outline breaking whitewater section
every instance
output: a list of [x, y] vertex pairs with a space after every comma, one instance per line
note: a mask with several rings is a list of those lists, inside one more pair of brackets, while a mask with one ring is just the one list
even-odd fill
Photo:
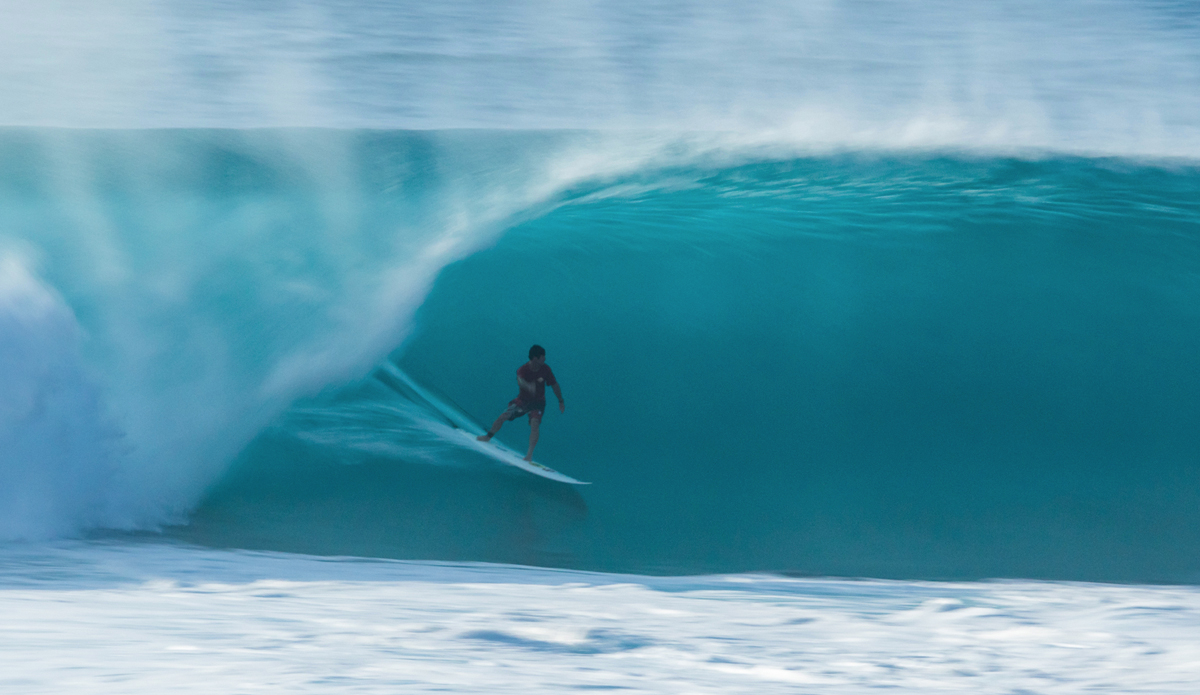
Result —
[[63, 543], [9, 551], [0, 570], [0, 607], [5, 615], [0, 684], [35, 695], [78, 686], [94, 693], [212, 692], [213, 688], [289, 691], [558, 693], [565, 688], [665, 693], [868, 693], [883, 687], [906, 692], [945, 690], [1001, 695], [1016, 692], [1190, 693], [1200, 673], [1194, 637], [1200, 604], [1197, 588], [1022, 582], [906, 582], [798, 579], [761, 575], [654, 577], [480, 564], [423, 563], [181, 548], [168, 545]]

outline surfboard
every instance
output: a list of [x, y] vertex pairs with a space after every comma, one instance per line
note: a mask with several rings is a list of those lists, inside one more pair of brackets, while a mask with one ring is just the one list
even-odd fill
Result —
[[470, 447], [500, 462], [508, 464], [542, 477], [564, 483], [579, 485], [592, 484], [577, 480], [540, 463], [525, 461], [522, 455], [494, 439], [488, 442], [478, 442], [475, 437], [486, 432], [471, 416], [444, 397], [440, 397], [430, 389], [419, 384], [410, 376], [389, 362], [384, 365], [377, 371], [376, 376], [406, 398], [418, 404], [424, 404], [429, 411], [438, 415], [447, 425], [466, 439]]
[[592, 483], [577, 480], [540, 463], [526, 460], [517, 452], [494, 439], [487, 442], [481, 442], [476, 439], [477, 435], [463, 429], [456, 429], [468, 440], [471, 447], [497, 460], [542, 477], [564, 483], [579, 485], [587, 485]]

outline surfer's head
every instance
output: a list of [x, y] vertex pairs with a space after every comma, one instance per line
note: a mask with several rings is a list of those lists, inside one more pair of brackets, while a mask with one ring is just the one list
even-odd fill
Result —
[[530, 360], [540, 356], [544, 357], [546, 353], [545, 349], [539, 345], [534, 344], [529, 350], [528, 356]]

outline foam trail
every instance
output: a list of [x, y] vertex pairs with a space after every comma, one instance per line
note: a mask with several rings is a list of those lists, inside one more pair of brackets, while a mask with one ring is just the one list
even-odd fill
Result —
[[374, 372], [372, 378], [349, 386], [343, 392], [289, 409], [277, 427], [283, 434], [336, 452], [347, 463], [360, 463], [355, 454], [385, 458], [392, 461], [415, 462], [439, 466], [460, 466], [480, 462], [480, 458], [466, 452], [476, 449], [462, 439], [462, 432], [479, 436], [486, 428], [446, 397], [420, 384], [390, 361], [384, 361]]

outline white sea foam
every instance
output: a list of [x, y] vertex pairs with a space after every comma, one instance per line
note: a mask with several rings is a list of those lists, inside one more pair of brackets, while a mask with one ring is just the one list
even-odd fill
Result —
[[574, 689], [620, 689], [652, 693], [866, 693], [888, 688], [907, 693], [1191, 693], [1200, 678], [1200, 592], [1196, 588], [1019, 582], [953, 583], [822, 580], [743, 575], [663, 578], [488, 565], [371, 561], [136, 545], [83, 543], [50, 547], [8, 547], [0, 551], [0, 689], [13, 693], [308, 692], [421, 692], [558, 693]]

